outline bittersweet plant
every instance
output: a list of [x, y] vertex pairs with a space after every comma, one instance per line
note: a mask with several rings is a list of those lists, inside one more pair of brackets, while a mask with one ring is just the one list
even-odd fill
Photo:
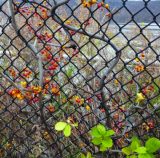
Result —
[[111, 137], [113, 135], [114, 135], [115, 132], [112, 130], [108, 130], [103, 126], [105, 125], [100, 124], [92, 128], [90, 133], [92, 137], [92, 142], [93, 144], [98, 146], [100, 147], [100, 151], [103, 151], [101, 152], [105, 151], [113, 146], [113, 141]]
[[123, 148], [122, 151], [126, 156], [127, 154], [126, 158], [156, 158], [155, 154], [154, 153], [158, 151], [159, 149], [160, 151], [160, 140], [156, 138], [150, 138], [146, 141], [144, 146], [142, 146], [142, 144], [140, 140], [136, 137], [133, 137], [132, 140], [131, 144], [127, 147]]

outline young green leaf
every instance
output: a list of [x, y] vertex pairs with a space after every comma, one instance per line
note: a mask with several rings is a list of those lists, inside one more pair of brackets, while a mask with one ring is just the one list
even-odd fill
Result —
[[82, 152], [81, 154], [81, 158], [86, 158], [86, 157]]
[[63, 131], [67, 124], [66, 122], [57, 122], [55, 126], [55, 130], [59, 131]]
[[160, 140], [156, 138], [150, 138], [150, 140], [149, 138], [145, 144], [145, 148], [146, 147], [148, 153], [153, 153], [159, 150], [160, 148]]
[[87, 153], [86, 157], [82, 152], [81, 154], [81, 158], [93, 158], [90, 152], [87, 152]]
[[129, 156], [125, 157], [127, 158], [137, 158], [137, 156], [135, 155], [131, 155]]
[[130, 147], [126, 147], [122, 149], [122, 152], [126, 155], [131, 155], [132, 153], [131, 147], [129, 146]]
[[73, 127], [78, 127], [78, 122], [71, 124]]
[[63, 132], [66, 137], [69, 137], [71, 134], [71, 125], [67, 124], [64, 129]]
[[69, 68], [66, 72], [67, 76], [70, 78], [72, 75], [74, 71], [73, 68]]
[[152, 154], [140, 154], [139, 153], [138, 158], [154, 158], [156, 157]]
[[100, 147], [100, 151], [104, 151], [113, 146], [113, 140], [109, 137], [112, 136], [115, 132], [112, 130], [106, 130], [105, 126], [101, 124], [98, 124], [96, 127], [92, 128], [90, 133], [92, 137], [92, 143], [95, 145], [99, 145]]
[[140, 148], [141, 143], [139, 139], [137, 137], [133, 137], [132, 140], [131, 147], [132, 151], [136, 150], [139, 146]]
[[101, 152], [106, 151], [107, 148], [105, 146], [101, 145], [100, 147], [100, 151], [103, 151]]
[[102, 138], [93, 138], [92, 141], [93, 144], [96, 145], [100, 145], [102, 142]]
[[104, 139], [106, 140], [102, 140], [102, 145], [106, 147], [107, 148], [109, 148], [113, 146], [113, 140], [109, 137], [107, 138]]
[[137, 153], [141, 154], [145, 154], [146, 152], [146, 147], [139, 147], [134, 151]]
[[91, 129], [91, 133], [92, 137], [97, 137], [97, 138], [101, 137], [101, 135], [98, 130], [97, 127], [95, 127]]
[[87, 158], [92, 158], [92, 156], [90, 152], [87, 152]]
[[109, 130], [105, 132], [105, 136], [111, 136], [115, 134], [116, 133], [112, 130]]
[[103, 135], [104, 135], [106, 131], [105, 127], [101, 124], [100, 124], [96, 126], [98, 127], [97, 128], [100, 134]]

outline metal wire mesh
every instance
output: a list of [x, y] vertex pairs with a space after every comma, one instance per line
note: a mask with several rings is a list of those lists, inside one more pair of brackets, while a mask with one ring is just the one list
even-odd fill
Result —
[[[98, 157], [98, 151], [93, 145], [90, 140], [89, 132], [91, 128], [99, 123], [104, 124], [107, 128], [112, 129], [116, 132], [114, 138], [114, 149], [120, 149], [129, 144], [129, 138], [135, 135], [143, 140], [148, 136], [154, 136], [160, 138], [160, 98], [159, 91], [160, 81], [159, 62], [160, 24], [160, 1], [151, 1], [131, 2], [126, 0], [120, 1], [78, 1], [67, 0], [57, 1], [41, 0], [37, 1], [31, 0], [26, 1], [16, 0], [2, 0], [0, 7], [0, 145], [0, 157], [19, 158], [24, 157], [35, 158], [33, 157], [50, 158], [55, 157], [60, 158], [65, 157], [70, 158], [74, 158], [78, 157], [80, 153], [89, 151]], [[72, 123], [78, 123], [78, 126], [72, 129], [72, 133], [70, 137], [66, 139], [63, 134], [55, 131], [54, 126], [58, 121], [66, 121]], [[107, 151], [108, 157], [117, 158], [123, 157], [122, 153], [114, 153]]]

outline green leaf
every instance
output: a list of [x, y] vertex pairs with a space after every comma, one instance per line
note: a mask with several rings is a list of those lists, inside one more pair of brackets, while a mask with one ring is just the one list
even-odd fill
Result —
[[153, 153], [159, 150], [160, 148], [160, 140], [156, 138], [150, 138], [150, 140], [149, 138], [145, 144], [146, 149], [147, 147], [147, 152], [149, 153]]
[[69, 68], [66, 72], [67, 76], [70, 78], [72, 75], [74, 71], [73, 72], [73, 68]]
[[108, 148], [112, 147], [113, 145], [113, 140], [109, 137], [107, 138], [104, 139], [106, 140], [102, 140], [102, 145]]
[[111, 136], [115, 134], [116, 133], [112, 130], [108, 130], [105, 132], [105, 136]]
[[93, 138], [92, 141], [93, 144], [96, 145], [100, 145], [102, 142], [102, 138]]
[[92, 156], [90, 152], [87, 152], [87, 158], [92, 158]]
[[132, 140], [131, 147], [132, 151], [136, 150], [139, 146], [140, 148], [141, 143], [139, 139], [137, 137], [133, 137]]
[[156, 157], [152, 154], [140, 154], [139, 153], [138, 158], [154, 158]]
[[132, 153], [132, 151], [130, 146], [128, 147], [126, 147], [122, 149], [122, 152], [127, 155], [133, 154]]
[[100, 125], [97, 125], [97, 128], [100, 134], [103, 135], [106, 133], [106, 129], [102, 124], [98, 124]]
[[66, 128], [67, 123], [65, 122], [57, 122], [55, 126], [55, 130], [60, 131], [64, 130], [65, 126]]
[[137, 158], [137, 156], [135, 155], [131, 155], [129, 156], [125, 157], [127, 158]]
[[97, 137], [97, 138], [101, 137], [101, 135], [98, 130], [97, 127], [95, 127], [91, 129], [91, 136], [93, 137]]
[[78, 122], [71, 124], [73, 127], [78, 127]]
[[82, 152], [81, 154], [81, 158], [86, 158], [86, 157]]
[[68, 125], [64, 128], [63, 132], [66, 137], [69, 137], [71, 134], [71, 125], [67, 124]]
[[145, 154], [146, 152], [146, 147], [139, 147], [134, 151], [140, 154]]
[[100, 147], [100, 151], [103, 151], [101, 152], [106, 151], [107, 148], [105, 146], [101, 145]]

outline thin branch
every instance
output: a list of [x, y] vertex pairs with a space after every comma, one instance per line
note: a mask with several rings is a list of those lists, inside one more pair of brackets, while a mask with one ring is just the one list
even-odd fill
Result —
[[35, 53], [32, 53], [33, 56], [37, 59], [38, 59], [37, 55], [38, 53], [35, 47], [30, 44], [21, 34], [20, 29], [18, 29], [18, 26], [15, 19], [15, 15], [14, 10], [12, 4], [12, 0], [9, 0], [9, 7], [11, 15], [12, 25], [14, 29], [18, 36], [19, 38], [20, 36], [20, 38], [26, 45], [29, 49], [30, 49]]
[[[42, 58], [39, 54], [38, 56], [38, 51], [36, 49], [34, 45], [32, 45], [26, 41], [26, 40], [21, 34], [16, 23], [14, 11], [12, 5], [12, 0], [9, 0], [9, 7], [11, 12], [12, 24], [13, 27], [15, 31], [20, 38], [26, 45], [29, 48], [34, 52], [33, 55], [38, 61], [39, 69], [39, 85], [42, 89], [43, 87], [43, 67]], [[40, 117], [42, 122], [45, 126], [46, 129], [49, 134], [50, 132], [50, 135], [53, 141], [54, 141], [54, 138], [51, 133], [45, 120], [43, 110], [44, 107], [42, 99], [43, 99], [42, 92], [39, 95], [39, 99], [40, 113], [41, 113]], [[57, 146], [57, 142], [56, 144], [56, 145], [59, 150], [58, 144]], [[38, 43], [37, 42], [36, 40], [34, 44]], [[10, 81], [12, 84], [14, 83]], [[59, 153], [60, 155], [62, 154], [60, 153]]]
[[34, 2], [29, 1], [31, 2], [28, 3], [33, 4], [37, 4], [35, 5], [40, 6], [48, 10], [51, 10], [47, 7], [46, 6], [34, 1]]
[[[103, 89], [105, 85], [105, 80], [113, 69], [117, 64], [121, 56], [121, 53], [112, 42], [109, 41], [107, 36], [104, 33], [102, 36], [93, 34], [87, 32], [81, 27], [80, 29], [64, 24], [64, 22], [56, 15], [56, 11], [58, 8], [59, 7], [69, 2], [69, 0], [65, 0], [63, 1], [58, 4], [53, 6], [51, 10], [51, 15], [56, 22], [60, 25], [66, 30], [66, 29], [71, 30], [76, 32], [90, 37], [91, 38], [98, 39], [105, 42], [111, 46], [114, 50], [116, 53], [116, 57], [111, 64], [111, 65], [104, 74], [100, 82], [100, 87], [99, 89], [101, 93], [102, 99], [101, 103], [101, 107], [105, 109], [106, 114], [107, 118], [107, 126], [110, 127], [111, 127], [110, 124], [111, 123], [109, 118], [110, 116], [109, 112], [109, 108], [106, 107], [105, 102], [105, 97]], [[107, 27], [108, 29], [108, 26]]]
[[121, 150], [109, 150], [109, 152], [119, 153], [123, 153], [122, 152]]
[[[53, 6], [51, 10], [51, 15], [54, 20], [60, 25], [64, 28], [70, 30], [74, 31], [81, 34], [88, 36], [91, 38], [98, 39], [105, 42], [111, 46], [117, 53], [118, 51], [118, 50], [115, 45], [106, 38], [101, 38], [103, 37], [98, 35], [92, 34], [87, 32], [82, 28], [79, 29], [72, 26], [71, 26], [64, 24], [64, 22], [57, 16], [56, 12], [57, 8], [69, 2], [69, 0], [65, 0], [63, 1], [58, 4]], [[106, 34], [105, 37], [107, 37]]]
[[76, 88], [77, 89], [70, 88], [72, 87], [67, 87], [67, 89], [79, 91], [82, 91], [93, 96], [95, 96], [97, 95], [84, 89], [80, 87], [75, 86]]
[[[44, 102], [43, 101], [43, 95], [42, 90], [39, 94], [39, 103], [40, 111], [41, 115], [40, 116], [42, 124], [46, 125], [45, 126], [45, 130], [49, 133], [50, 133], [50, 135], [52, 139], [53, 142], [54, 140], [54, 138], [52, 134], [51, 135], [51, 131], [45, 119], [44, 113], [43, 110], [45, 106]], [[44, 73], [43, 68], [42, 58], [39, 54], [38, 66], [39, 64], [39, 85], [42, 89], [43, 87], [43, 77]], [[58, 149], [58, 144], [57, 147]]]
[[105, 104], [106, 100], [105, 102], [105, 97], [103, 89], [105, 86], [105, 81], [108, 76], [113, 69], [117, 64], [118, 63], [121, 56], [121, 52], [118, 52], [116, 55], [116, 57], [112, 63], [111, 64], [111, 65], [106, 71], [102, 77], [100, 83], [100, 91], [102, 99], [101, 103], [101, 107], [105, 109], [106, 115], [108, 116], [107, 121], [108, 126], [111, 127], [110, 122], [111, 124], [109, 116], [110, 115], [109, 112], [109, 110]]

